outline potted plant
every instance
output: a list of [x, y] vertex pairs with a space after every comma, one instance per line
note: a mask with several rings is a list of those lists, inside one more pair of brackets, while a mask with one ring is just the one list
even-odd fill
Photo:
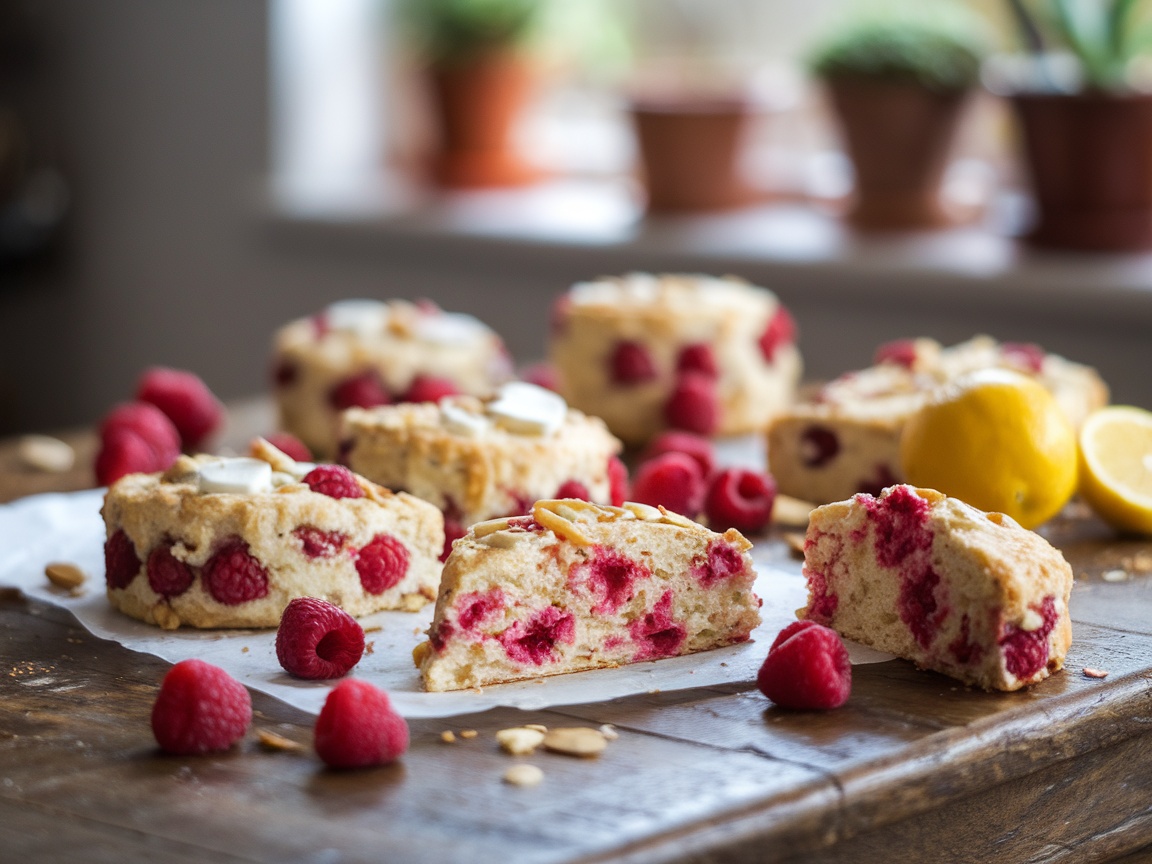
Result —
[[467, 188], [518, 185], [538, 180], [539, 173], [517, 148], [515, 130], [534, 93], [537, 78], [534, 63], [524, 48], [545, 0], [407, 0], [404, 11], [427, 75], [437, 130], [436, 148], [432, 161], [432, 175], [440, 185], [451, 188]]
[[[1036, 209], [1036, 222], [1026, 239], [1039, 245], [1088, 251], [1134, 251], [1152, 249], [1152, 91], [1140, 86], [1138, 61], [1152, 49], [1151, 3], [1141, 0], [1047, 0], [1031, 9], [1014, 0], [1012, 6], [1033, 55], [1026, 74], [1009, 83], [1011, 101], [1021, 128], [1024, 160], [1029, 172]], [[1065, 56], [1052, 58], [1052, 47], [1064, 48]]]
[[954, 220], [942, 196], [943, 180], [966, 102], [978, 82], [986, 44], [979, 21], [960, 6], [933, 2], [928, 10], [918, 6], [889, 7], [884, 15], [876, 14], [850, 21], [819, 44], [810, 57], [810, 69], [826, 87], [856, 179], [848, 219], [859, 228], [884, 230], [927, 229], [945, 226]]

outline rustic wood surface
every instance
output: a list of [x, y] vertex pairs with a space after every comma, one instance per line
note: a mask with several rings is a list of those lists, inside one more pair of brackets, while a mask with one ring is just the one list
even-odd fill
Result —
[[[67, 612], [0, 589], [0, 861], [243, 861], [564, 862], [669, 861], [718, 862], [1145, 861], [1152, 829], [1152, 542], [1119, 539], [1084, 512], [1074, 510], [1045, 531], [1071, 560], [1077, 577], [1072, 604], [1075, 638], [1065, 671], [1023, 694], [986, 694], [899, 661], [854, 667], [853, 696], [846, 707], [827, 713], [780, 711], [749, 686], [707, 688], [534, 712], [501, 709], [455, 719], [412, 721], [412, 747], [400, 762], [384, 768], [344, 773], [326, 770], [312, 753], [262, 750], [256, 727], [310, 745], [312, 717], [256, 692], [254, 729], [239, 747], [223, 755], [183, 759], [159, 754], [149, 729], [150, 708], [167, 663], [90, 636]], [[585, 760], [554, 754], [508, 757], [495, 744], [494, 731], [525, 722], [552, 726], [613, 724], [621, 734], [598, 759]], [[91, 435], [79, 434], [82, 461], [70, 474], [46, 475], [21, 466], [14, 442], [0, 442], [0, 501], [35, 492], [90, 487]], [[504, 770], [522, 760], [544, 769], [542, 784], [526, 789], [501, 782]], [[256, 410], [246, 428], [262, 428], [266, 415]], [[1086, 677], [1084, 667], [1108, 670], [1106, 679]], [[761, 540], [787, 555], [778, 535]], [[445, 729], [457, 732], [455, 744], [440, 740]]]

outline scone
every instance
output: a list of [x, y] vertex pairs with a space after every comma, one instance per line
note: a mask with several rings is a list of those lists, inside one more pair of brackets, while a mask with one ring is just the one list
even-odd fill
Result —
[[511, 363], [501, 338], [480, 321], [468, 315], [445, 312], [428, 302], [414, 304], [403, 301], [348, 300], [334, 303], [316, 315], [286, 324], [275, 336], [273, 363], [274, 390], [282, 428], [300, 438], [315, 454], [329, 459], [337, 455], [339, 412], [352, 406], [367, 407], [401, 401], [421, 401], [452, 393], [486, 396], [511, 376]]
[[534, 501], [542, 498], [577, 497], [604, 504], [622, 503], [626, 469], [616, 456], [622, 446], [600, 420], [569, 408], [558, 394], [524, 382], [509, 382], [493, 398], [449, 397], [436, 404], [407, 404], [366, 410], [352, 409], [344, 414], [342, 459], [352, 470], [389, 488], [406, 491], [436, 505], [445, 513], [446, 557], [452, 541], [463, 535], [469, 525], [496, 517], [526, 514]]
[[886, 344], [877, 352], [876, 365], [857, 372], [849, 372], [824, 386], [815, 396], [790, 408], [772, 420], [766, 437], [769, 468], [782, 494], [819, 504], [842, 500], [858, 492], [877, 494], [885, 487], [903, 481], [899, 455], [900, 436], [905, 424], [937, 387], [967, 372], [987, 368], [1008, 368], [1033, 376], [1051, 391], [1076, 428], [1092, 411], [1108, 403], [1108, 388], [1093, 369], [1046, 352], [1031, 344], [999, 343], [984, 335], [948, 348], [926, 338]]
[[296, 463], [266, 443], [256, 449], [261, 458], [181, 457], [167, 473], [129, 475], [111, 485], [102, 508], [107, 537], [105, 551], [108, 600], [129, 616], [170, 629], [184, 625], [198, 628], [277, 627], [285, 605], [302, 595], [325, 599], [358, 616], [385, 609], [417, 610], [435, 598], [439, 580], [443, 529], [440, 511], [422, 500], [377, 487], [342, 467]]
[[531, 515], [477, 524], [455, 547], [446, 564], [429, 637], [414, 653], [427, 691], [453, 690], [682, 655], [746, 641], [760, 620], [749, 542], [735, 529], [720, 535], [670, 511], [630, 503], [621, 508], [596, 506], [579, 500], [537, 501]]
[[1038, 534], [1024, 529], [1002, 513], [986, 513], [932, 490], [895, 485], [876, 497], [865, 494], [813, 510], [806, 538], [804, 571], [810, 596], [800, 616], [831, 627], [849, 638], [984, 689], [1010, 691], [1039, 681], [1061, 668], [1072, 639], [1068, 603], [1074, 574], [1062, 555]]
[[769, 420], [791, 403], [802, 370], [793, 319], [772, 293], [732, 277], [633, 274], [574, 285], [554, 306], [549, 356], [557, 374], [559, 390], [574, 408], [602, 417], [613, 432], [629, 445], [641, 445], [670, 427], [707, 435], [731, 435], [764, 430]]

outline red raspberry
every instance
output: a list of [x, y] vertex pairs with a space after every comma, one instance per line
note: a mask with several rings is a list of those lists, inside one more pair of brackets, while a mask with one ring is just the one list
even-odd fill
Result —
[[712, 435], [718, 426], [720, 409], [715, 390], [715, 384], [712, 379], [699, 373], [684, 373], [677, 379], [677, 383], [664, 408], [665, 418], [669, 426], [703, 435]]
[[291, 601], [282, 614], [276, 637], [276, 655], [283, 668], [296, 677], [314, 680], [342, 677], [360, 661], [365, 647], [365, 637], [361, 625], [350, 615], [338, 606], [319, 598], [303, 597]]
[[104, 552], [106, 572], [106, 583], [109, 588], [120, 589], [126, 588], [140, 571], [141, 563], [137, 555], [134, 545], [123, 530], [118, 530], [104, 543]]
[[654, 379], [657, 375], [654, 363], [646, 347], [640, 343], [629, 341], [624, 341], [617, 344], [611, 357], [611, 379], [615, 384], [633, 385]]
[[226, 605], [236, 605], [268, 596], [268, 572], [261, 562], [250, 553], [247, 543], [237, 537], [230, 540], [209, 558], [202, 570], [202, 583], [210, 595], [219, 602]]
[[813, 425], [806, 428], [801, 436], [801, 460], [805, 466], [814, 468], [823, 466], [836, 457], [840, 450], [840, 442], [835, 432], [824, 426]]
[[607, 469], [610, 488], [611, 505], [619, 507], [631, 497], [628, 468], [618, 457], [614, 456], [609, 458]]
[[243, 737], [252, 719], [251, 699], [247, 690], [224, 670], [198, 659], [180, 661], [168, 671], [163, 680], [152, 711], [151, 722], [153, 733], [162, 750], [173, 755], [194, 755], [227, 750]]
[[538, 363], [525, 368], [520, 376], [521, 380], [525, 381], [555, 392], [559, 392], [559, 378], [555, 367], [546, 363]]
[[363, 498], [365, 494], [355, 474], [346, 467], [337, 465], [319, 465], [304, 476], [302, 480], [312, 491], [335, 499], [354, 498]]
[[441, 555], [439, 559], [442, 563], [446, 561], [451, 552], [454, 541], [464, 536], [468, 533], [468, 528], [457, 519], [450, 518], [446, 513], [444, 526], [445, 534], [445, 540]]
[[409, 402], [437, 402], [444, 397], [457, 395], [461, 392], [458, 386], [450, 379], [432, 376], [417, 376], [412, 381], [407, 391], [400, 397], [400, 401]]
[[757, 676], [757, 685], [761, 692], [775, 703], [783, 708], [827, 710], [841, 706], [848, 700], [851, 689], [851, 665], [847, 650], [836, 631], [814, 622], [803, 621], [790, 624], [775, 639]]
[[102, 486], [109, 486], [125, 476], [137, 473], [151, 473], [169, 467], [158, 463], [155, 451], [145, 440], [130, 430], [123, 429], [113, 433], [102, 441], [94, 463], [94, 471], [98, 484]]
[[395, 537], [385, 534], [378, 534], [360, 550], [356, 557], [355, 565], [364, 589], [369, 594], [378, 595], [400, 583], [405, 576], [409, 567], [410, 553], [406, 546]]
[[759, 340], [759, 345], [763, 356], [766, 362], [770, 363], [774, 362], [776, 351], [783, 345], [790, 344], [796, 342], [796, 323], [790, 314], [783, 306], [779, 306], [767, 325]]
[[293, 530], [293, 534], [300, 542], [303, 553], [310, 559], [325, 558], [334, 556], [342, 550], [347, 542], [348, 538], [343, 532], [327, 531], [308, 525], [302, 525]]
[[307, 446], [295, 436], [286, 432], [277, 432], [265, 436], [265, 440], [293, 460], [300, 462], [309, 462], [313, 460], [313, 455]]
[[368, 408], [390, 404], [392, 400], [390, 395], [374, 370], [368, 370], [358, 375], [346, 378], [331, 389], [327, 398], [332, 408], [339, 411], [354, 407]]
[[167, 415], [179, 432], [184, 449], [197, 450], [209, 436], [219, 428], [223, 419], [223, 407], [201, 378], [192, 372], [162, 367], [153, 367], [145, 371], [139, 382], [136, 395], [138, 400], [154, 404]]
[[706, 343], [698, 343], [687, 346], [680, 351], [675, 368], [678, 373], [696, 372], [715, 379], [718, 375], [718, 367], [712, 347]]
[[720, 532], [732, 527], [745, 534], [758, 534], [768, 526], [776, 494], [776, 485], [771, 475], [740, 468], [730, 468], [720, 472], [713, 480], [707, 494], [704, 507], [711, 529]]
[[161, 409], [145, 401], [119, 404], [104, 416], [99, 429], [101, 441], [106, 441], [114, 435], [123, 431], [129, 431], [146, 442], [155, 453], [155, 463], [161, 467], [149, 470], [166, 470], [180, 454], [181, 444], [180, 434], [175, 425]]
[[632, 493], [635, 501], [653, 506], [661, 505], [674, 512], [693, 518], [700, 513], [706, 489], [704, 477], [697, 462], [683, 453], [669, 452], [643, 463], [639, 468], [634, 479]]
[[698, 462], [705, 478], [711, 477], [715, 470], [716, 459], [714, 446], [708, 438], [688, 432], [676, 430], [669, 430], [658, 435], [647, 447], [641, 457], [643, 462], [667, 452], [679, 452], [690, 456]]
[[154, 548], [147, 558], [147, 574], [149, 585], [156, 594], [167, 598], [181, 595], [190, 588], [194, 580], [194, 574], [190, 566], [174, 557], [171, 544], [164, 544]]
[[916, 344], [914, 340], [908, 339], [901, 339], [884, 343], [877, 348], [873, 357], [873, 364], [878, 365], [884, 363], [892, 363], [910, 369], [914, 366], [917, 356]]
[[298, 380], [299, 374], [299, 367], [294, 363], [287, 359], [282, 358], [273, 365], [272, 374], [273, 381], [276, 387], [285, 388], [292, 386]]
[[1046, 356], [1046, 352], [1041, 346], [1031, 343], [1003, 343], [1000, 349], [1005, 360], [1024, 371], [1034, 374], [1038, 374], [1042, 371]]
[[569, 479], [560, 486], [555, 495], [557, 499], [572, 498], [579, 499], [587, 501], [591, 501], [591, 496], [585, 484], [577, 480]]
[[386, 693], [368, 682], [350, 678], [337, 684], [329, 694], [316, 722], [314, 733], [314, 746], [319, 757], [329, 766], [335, 768], [361, 768], [389, 763], [397, 759], [408, 749], [409, 731], [406, 721], [394, 711]]

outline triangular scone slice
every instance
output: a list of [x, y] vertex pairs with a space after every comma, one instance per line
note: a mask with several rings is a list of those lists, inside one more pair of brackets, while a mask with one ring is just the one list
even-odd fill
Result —
[[681, 655], [746, 641], [760, 621], [749, 542], [735, 529], [720, 535], [677, 514], [635, 503], [616, 508], [567, 499], [537, 501], [530, 516], [481, 522], [456, 543], [445, 565], [429, 640], [418, 647], [415, 655], [427, 691], [453, 690]]
[[1074, 574], [1062, 554], [1036, 533], [1023, 528], [1005, 514], [984, 512], [933, 490], [897, 485], [885, 489], [879, 497], [863, 494], [813, 510], [806, 538], [804, 572], [808, 581], [809, 601], [800, 616], [832, 627], [844, 636], [985, 689], [1010, 691], [1039, 681], [1061, 668], [1072, 638], [1068, 602]]

